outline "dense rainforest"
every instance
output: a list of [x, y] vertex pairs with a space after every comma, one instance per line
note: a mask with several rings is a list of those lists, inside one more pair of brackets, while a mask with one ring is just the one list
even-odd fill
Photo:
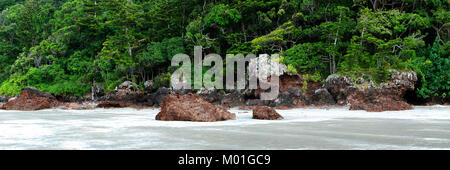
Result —
[[387, 80], [391, 68], [403, 71], [412, 70], [418, 72], [419, 80], [416, 92], [417, 97], [424, 99], [435, 97], [446, 99], [450, 94], [450, 41], [450, 2], [445, 0], [251, 0], [55, 0], [0, 0], [0, 95], [9, 96], [17, 95], [23, 87], [31, 86], [56, 95], [67, 95], [84, 96], [89, 93], [92, 85], [102, 85], [107, 91], [111, 91], [122, 82], [128, 80], [143, 86], [145, 81], [153, 81], [155, 88], [169, 85], [169, 78], [174, 69], [170, 65], [171, 58], [178, 53], [183, 53], [193, 56], [194, 46], [203, 46], [203, 53], [234, 54], [272, 54], [277, 53], [282, 56], [282, 62], [286, 64], [289, 72], [302, 75], [313, 81], [323, 81], [328, 75], [335, 74], [369, 78], [379, 83]]

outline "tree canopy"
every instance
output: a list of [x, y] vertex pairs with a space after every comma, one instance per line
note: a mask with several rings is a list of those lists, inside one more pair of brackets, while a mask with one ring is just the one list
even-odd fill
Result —
[[162, 81], [174, 69], [170, 67], [170, 60], [176, 53], [185, 53], [193, 57], [194, 46], [203, 46], [203, 53], [215, 52], [224, 56], [228, 53], [280, 54], [290, 71], [300, 74], [315, 75], [319, 80], [335, 73], [356, 77], [365, 76], [379, 83], [387, 80], [390, 69], [413, 70], [419, 73], [420, 79], [417, 95], [422, 98], [433, 96], [448, 97], [450, 93], [450, 67], [449, 60], [450, 16], [448, 0], [339, 0], [226, 0], [222, 1], [200, 0], [1, 0], [0, 8], [0, 95], [17, 95], [22, 87], [33, 86], [56, 95], [69, 95], [84, 96], [93, 84], [101, 84], [111, 91], [121, 82], [128, 80], [141, 84], [147, 80]]

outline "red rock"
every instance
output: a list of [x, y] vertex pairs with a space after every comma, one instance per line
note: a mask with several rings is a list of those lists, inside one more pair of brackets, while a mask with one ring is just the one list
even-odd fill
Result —
[[281, 120], [284, 118], [272, 108], [264, 106], [257, 106], [253, 108], [253, 119], [257, 119], [272, 120]]
[[[347, 98], [350, 104], [350, 110], [365, 110], [369, 112], [394, 111], [405, 110], [409, 110], [413, 109], [413, 107], [396, 94], [391, 93], [390, 91], [377, 88], [360, 90], [351, 93]], [[384, 93], [381, 91], [385, 91]]]
[[298, 75], [292, 75], [294, 76], [288, 75], [284, 75], [280, 76], [280, 90], [285, 90], [289, 88], [302, 88], [304, 80], [304, 78]]
[[325, 86], [341, 106], [349, 102], [350, 105], [350, 110], [365, 110], [370, 112], [393, 111], [414, 109], [411, 105], [407, 103], [404, 97], [407, 91], [414, 91], [414, 86], [417, 80], [417, 75], [414, 71], [408, 72], [399, 72], [395, 70], [392, 70], [392, 75], [386, 83], [381, 83], [377, 88], [372, 81], [368, 80], [360, 79], [357, 84], [352, 84], [352, 80], [344, 76], [335, 75], [331, 75], [326, 79]]
[[208, 102], [203, 99], [200, 95], [196, 94], [187, 94], [185, 95], [171, 94], [163, 98], [163, 102], [161, 105], [161, 111], [156, 115], [156, 120], [173, 121], [188, 121], [209, 122], [229, 120], [234, 120], [236, 115], [229, 112], [224, 108], [219, 106], [215, 106]]
[[57, 101], [55, 97], [48, 93], [42, 92], [35, 88], [29, 87], [25, 88], [23, 88], [21, 93], [19, 97], [15, 99], [8, 101], [3, 107], [7, 110], [23, 110], [27, 111], [30, 110], [39, 110], [44, 109], [53, 108], [57, 106], [59, 102]]

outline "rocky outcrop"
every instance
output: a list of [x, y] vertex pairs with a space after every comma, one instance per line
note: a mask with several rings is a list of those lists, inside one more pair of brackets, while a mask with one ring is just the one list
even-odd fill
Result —
[[9, 98], [2, 96], [0, 96], [0, 102], [8, 102]]
[[101, 102], [95, 107], [100, 108], [120, 108], [134, 106], [139, 106], [146, 107], [153, 106], [154, 102], [153, 101], [152, 96], [151, 96], [144, 94], [137, 84], [134, 83], [129, 81], [124, 81], [120, 86], [116, 87], [115, 92], [116, 93], [110, 93], [103, 96], [96, 100]]
[[136, 107], [140, 108], [144, 107], [159, 107], [163, 102], [163, 98], [171, 94], [178, 94], [182, 95], [192, 93], [192, 90], [173, 90], [169, 88], [159, 88], [156, 92], [152, 93], [144, 93], [138, 89], [132, 90], [129, 88], [122, 88], [127, 86], [121, 86], [122, 91], [118, 90], [114, 93], [105, 95], [97, 100], [101, 102], [96, 107], [107, 108], [113, 108], [118, 107], [116, 108], [129, 107]]
[[223, 96], [220, 102], [221, 105], [233, 107], [233, 106], [237, 106], [244, 105], [246, 100], [245, 99], [243, 96], [244, 95], [240, 93], [236, 90], [231, 91], [233, 92], [223, 95]]
[[257, 106], [253, 108], [253, 117], [251, 118], [255, 119], [272, 120], [281, 120], [284, 118], [272, 108], [264, 106]]
[[335, 105], [336, 103], [333, 97], [328, 91], [328, 90], [324, 88], [320, 88], [322, 89], [315, 90], [315, 92], [313, 96], [312, 95], [312, 100], [313, 104], [317, 106], [330, 105]]
[[276, 106], [279, 107], [301, 107], [309, 104], [309, 100], [307, 96], [304, 95], [302, 89], [298, 88], [291, 87], [284, 90], [280, 90], [280, 93], [278, 97], [275, 101]]
[[373, 112], [376, 112], [392, 110], [394, 111], [401, 110], [409, 110], [414, 108], [405, 101], [403, 97], [407, 91], [413, 91], [415, 87], [414, 86], [417, 80], [417, 76], [415, 72], [399, 72], [396, 70], [391, 70], [392, 74], [387, 83], [381, 83], [379, 87], [374, 86], [373, 83], [366, 87], [365, 86], [354, 88], [349, 88], [348, 93], [348, 97], [347, 99], [351, 105], [349, 110], [365, 110]]
[[280, 90], [285, 90], [289, 88], [301, 88], [303, 86], [304, 78], [299, 75], [283, 75], [281, 76], [280, 77]]
[[44, 109], [53, 108], [57, 106], [59, 102], [57, 101], [55, 97], [48, 93], [42, 92], [35, 88], [31, 87], [25, 87], [27, 88], [23, 88], [21, 93], [19, 97], [11, 100], [6, 103], [3, 107], [4, 109], [9, 110], [22, 110], [26, 111], [33, 110], [39, 110]]
[[149, 81], [145, 81], [144, 84], [145, 91], [148, 93], [153, 91], [154, 89], [154, 83], [152, 81], [148, 80]]
[[343, 104], [347, 103], [350, 104], [350, 110], [366, 110], [372, 112], [376, 112], [394, 110], [406, 110], [414, 108], [403, 99], [406, 92], [414, 90], [414, 85], [417, 80], [417, 76], [415, 72], [399, 72], [396, 70], [391, 70], [392, 74], [387, 83], [381, 83], [378, 87], [374, 85], [374, 83], [369, 80], [364, 80], [358, 79], [354, 85], [351, 79], [343, 76], [336, 75], [332, 75], [328, 77], [324, 86], [325, 86], [332, 95], [338, 102], [338, 104]]
[[350, 110], [365, 110], [371, 112], [391, 111], [404, 110], [409, 110], [414, 108], [405, 101], [400, 95], [396, 94], [398, 92], [387, 89], [372, 87], [373, 86], [361, 89], [357, 89], [351, 90], [352, 92], [348, 95], [348, 100], [350, 104]]
[[159, 105], [163, 104], [163, 98], [167, 96], [172, 93], [171, 89], [167, 88], [159, 88], [156, 92], [150, 95], [150, 99], [151, 98], [154, 105], [157, 106], [161, 106]]
[[208, 102], [203, 99], [200, 95], [196, 94], [187, 94], [185, 95], [171, 94], [163, 98], [163, 103], [161, 106], [161, 112], [157, 113], [156, 120], [172, 121], [188, 121], [209, 122], [229, 120], [234, 120], [236, 115], [229, 112], [226, 109], [219, 106], [215, 106]]
[[324, 88], [328, 90], [335, 100], [339, 105], [343, 105], [347, 104], [347, 91], [350, 86], [352, 86], [352, 83], [350, 79], [344, 76], [336, 75], [338, 74], [334, 74], [329, 76], [328, 76], [324, 84]]
[[205, 100], [208, 102], [215, 104], [220, 104], [220, 102], [222, 99], [224, 94], [219, 91], [220, 90], [215, 89], [211, 89], [211, 90], [203, 88], [196, 93], [198, 94]]
[[141, 91], [138, 85], [137, 84], [130, 81], [125, 81], [115, 89], [116, 91], [116, 95], [126, 95], [138, 93], [141, 93]]

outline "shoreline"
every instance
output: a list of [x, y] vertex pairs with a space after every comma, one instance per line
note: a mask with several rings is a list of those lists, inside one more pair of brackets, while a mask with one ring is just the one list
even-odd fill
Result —
[[[133, 109], [137, 110], [156, 109], [160, 109], [160, 107], [148, 106], [144, 106], [138, 103], [133, 104], [129, 106], [123, 107], [96, 107], [103, 102], [101, 101], [88, 101], [84, 102], [63, 102], [59, 103], [57, 107], [47, 108], [49, 109], [72, 110], [78, 110], [82, 111], [84, 110], [107, 109]], [[307, 109], [315, 109], [319, 110], [321, 109], [325, 110], [336, 109], [346, 109], [350, 108], [350, 105], [323, 105], [319, 106], [307, 105], [309, 106], [293, 107], [272, 107], [273, 109], [278, 110], [284, 110]], [[240, 110], [251, 111], [255, 106], [240, 105], [236, 106], [231, 106], [216, 105], [214, 106], [222, 107], [228, 110]], [[450, 107], [450, 104], [447, 103], [443, 104], [436, 104], [426, 103], [428, 104], [415, 105], [411, 104], [412, 108], [419, 107]], [[38, 110], [9, 110], [12, 111], [40, 111]], [[6, 104], [6, 102], [0, 102], [0, 106]], [[396, 110], [389, 110], [387, 111], [396, 111]], [[1, 110], [8, 110], [2, 108]], [[408, 110], [414, 110], [413, 108]], [[397, 110], [398, 112], [403, 110]], [[387, 112], [386, 110], [381, 112]], [[369, 112], [371, 111], [366, 111]]]
[[[280, 87], [276, 98], [272, 100], [262, 100], [261, 95], [268, 92], [261, 89], [251, 90], [252, 89], [236, 90], [204, 89], [196, 90], [185, 89], [179, 90], [163, 87], [149, 91], [143, 91], [133, 87], [131, 82], [125, 82], [114, 92], [99, 94], [93, 93], [90, 98], [87, 94], [85, 97], [65, 96], [53, 96], [53, 95], [33, 87], [25, 87], [18, 96], [12, 98], [4, 97], [0, 101], [5, 103], [0, 105], [0, 109], [13, 110], [39, 110], [49, 108], [56, 108], [77, 110], [81, 110], [99, 108], [124, 108], [128, 107], [138, 109], [154, 108], [163, 106], [166, 102], [175, 101], [174, 109], [177, 109], [182, 112], [204, 104], [211, 105], [210, 107], [224, 108], [228, 109], [234, 107], [249, 110], [256, 106], [265, 106], [282, 110], [287, 110], [295, 108], [332, 108], [349, 106], [349, 110], [365, 110], [369, 112], [376, 112], [402, 110], [411, 110], [414, 104], [433, 105], [438, 104], [449, 105], [449, 102], [445, 99], [439, 101], [433, 100], [419, 103], [410, 97], [415, 94], [415, 84], [417, 80], [417, 74], [414, 72], [401, 72], [395, 71], [391, 76], [389, 81], [376, 86], [373, 82], [369, 80], [360, 82], [355, 84], [351, 78], [334, 74], [329, 76], [323, 83], [309, 84], [307, 89], [302, 88], [298, 83], [303, 81], [297, 76], [285, 75], [281, 77]], [[179, 100], [185, 100], [180, 103]]]

